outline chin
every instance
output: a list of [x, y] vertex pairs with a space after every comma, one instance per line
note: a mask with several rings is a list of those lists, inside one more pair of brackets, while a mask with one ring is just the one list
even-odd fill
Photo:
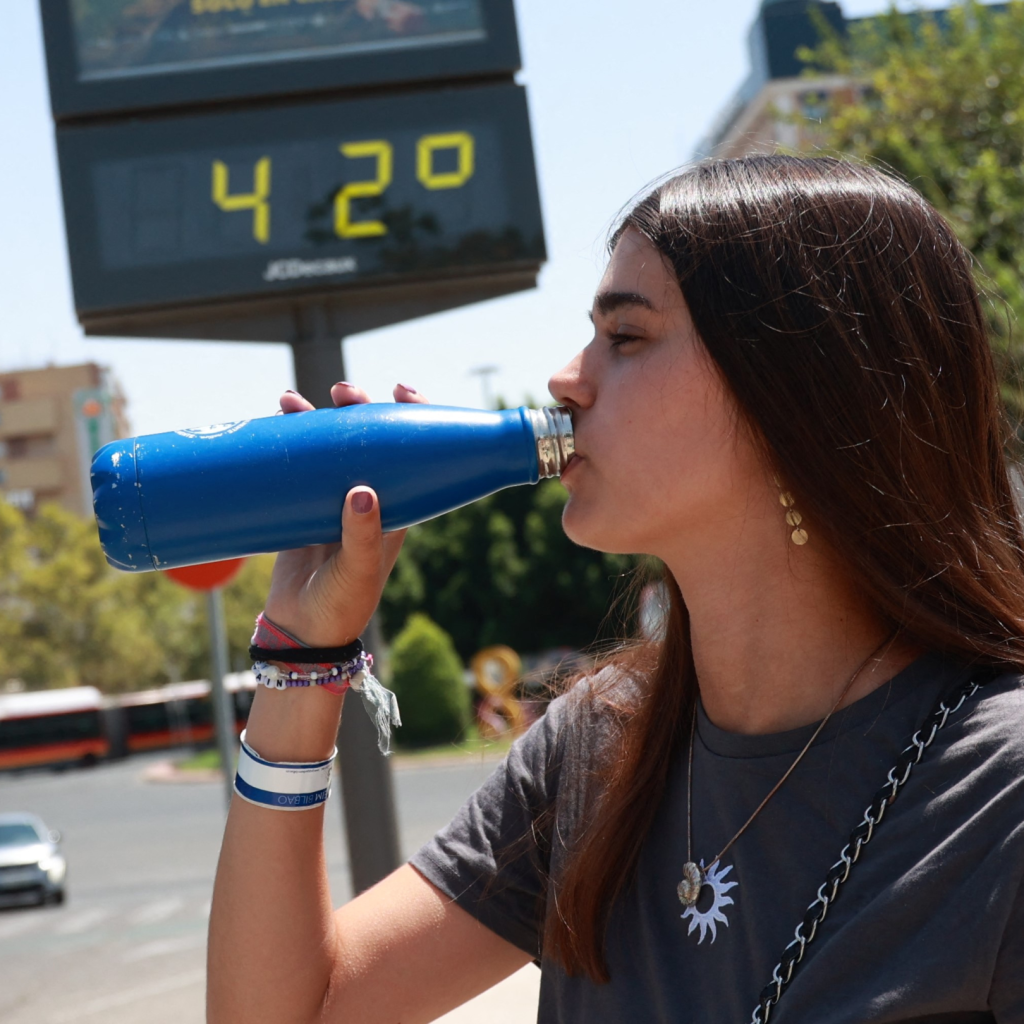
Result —
[[621, 510], [612, 510], [608, 515], [596, 514], [594, 510], [587, 510], [571, 497], [563, 509], [562, 520], [563, 530], [570, 541], [580, 546], [610, 554], [633, 554], [641, 550], [636, 537], [628, 534], [623, 530], [625, 523]]

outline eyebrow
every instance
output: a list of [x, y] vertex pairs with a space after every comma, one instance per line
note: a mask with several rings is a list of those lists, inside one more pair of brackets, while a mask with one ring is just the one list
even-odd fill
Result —
[[620, 308], [630, 306], [639, 306], [656, 313], [655, 305], [645, 296], [639, 293], [631, 292], [606, 291], [596, 294], [594, 304], [599, 314], [606, 315]]

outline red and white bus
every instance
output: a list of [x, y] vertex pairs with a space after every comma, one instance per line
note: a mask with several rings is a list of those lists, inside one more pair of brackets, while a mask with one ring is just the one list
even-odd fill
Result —
[[[126, 753], [171, 747], [203, 745], [214, 741], [215, 723], [210, 684], [206, 679], [188, 682], [167, 684], [155, 689], [117, 695], [107, 699], [108, 707], [120, 709], [123, 720]], [[244, 729], [256, 684], [253, 672], [229, 673], [223, 683], [232, 703], [236, 735]]]
[[[210, 683], [205, 680], [168, 684], [159, 688], [104, 697], [93, 686], [0, 695], [0, 770], [76, 763], [91, 764], [100, 759], [165, 748], [201, 746], [213, 742], [215, 732]], [[232, 704], [236, 735], [244, 729], [256, 685], [252, 671], [228, 674], [224, 683]]]
[[87, 686], [0, 695], [0, 770], [44, 765], [91, 764], [109, 755], [109, 744], [103, 722], [103, 697], [97, 688]]
[[209, 683], [204, 680], [166, 685], [155, 689], [118, 695], [109, 699], [109, 704], [120, 709], [124, 722], [124, 733], [127, 753], [179, 746], [190, 746], [209, 742], [214, 736], [213, 710]]

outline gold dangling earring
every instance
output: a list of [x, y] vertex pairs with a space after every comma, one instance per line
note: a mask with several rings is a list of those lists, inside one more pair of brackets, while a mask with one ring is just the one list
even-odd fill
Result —
[[785, 518], [788, 525], [794, 528], [791, 534], [791, 541], [798, 546], [806, 545], [809, 539], [808, 531], [801, 526], [803, 518], [800, 512], [795, 509], [795, 500], [791, 492], [781, 489], [782, 485], [776, 476], [773, 481], [780, 488], [779, 501], [787, 510]]

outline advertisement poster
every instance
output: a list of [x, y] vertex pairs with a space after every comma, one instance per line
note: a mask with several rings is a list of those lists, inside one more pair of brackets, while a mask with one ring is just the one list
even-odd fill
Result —
[[476, 42], [486, 38], [480, 0], [71, 0], [79, 81], [97, 81], [313, 58], [331, 57]]

